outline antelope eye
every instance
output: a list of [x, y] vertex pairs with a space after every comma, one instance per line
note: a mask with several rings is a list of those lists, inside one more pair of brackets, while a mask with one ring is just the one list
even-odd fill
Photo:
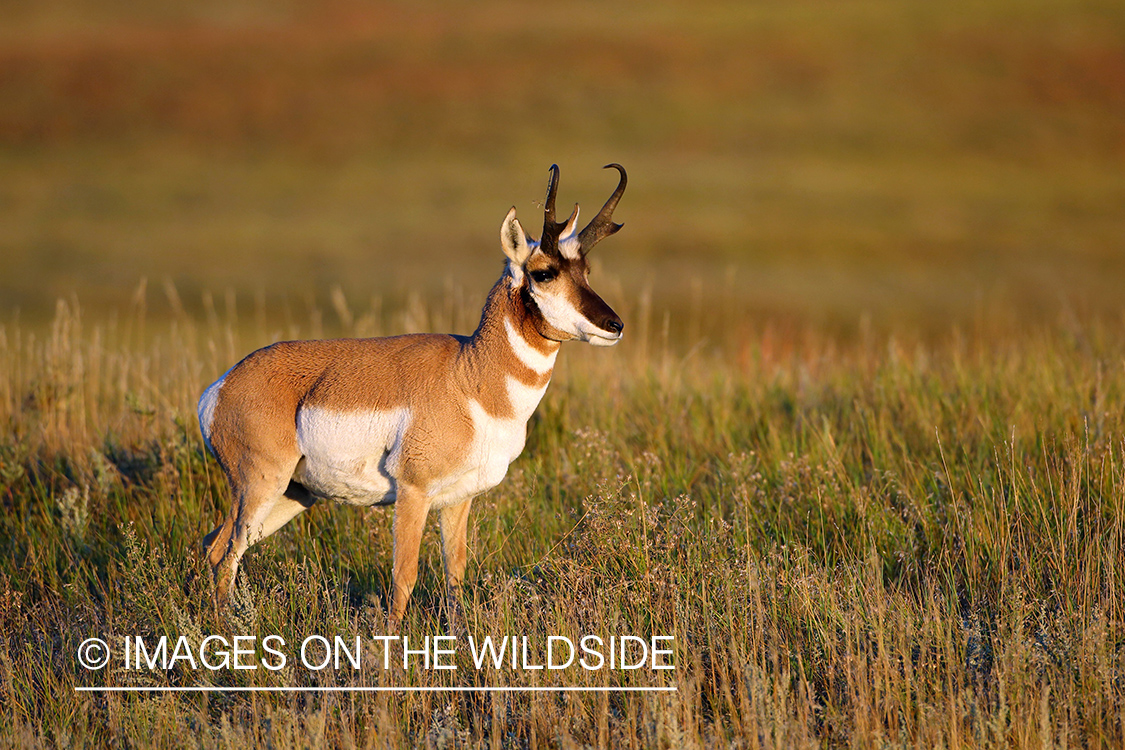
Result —
[[533, 271], [529, 273], [533, 280], [538, 283], [545, 283], [554, 279], [558, 273], [556, 269], [546, 269], [544, 270]]

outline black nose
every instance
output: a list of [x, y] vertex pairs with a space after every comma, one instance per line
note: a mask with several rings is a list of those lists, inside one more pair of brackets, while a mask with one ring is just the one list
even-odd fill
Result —
[[620, 334], [623, 329], [623, 323], [618, 319], [611, 319], [604, 324], [603, 328], [611, 333]]

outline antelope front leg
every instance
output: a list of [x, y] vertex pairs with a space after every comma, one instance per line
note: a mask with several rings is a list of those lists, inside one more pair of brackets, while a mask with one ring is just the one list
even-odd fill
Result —
[[388, 615], [388, 628], [393, 632], [400, 624], [417, 578], [421, 538], [430, 503], [423, 492], [415, 488], [400, 484], [397, 491], [393, 525], [394, 552], [392, 597]]
[[463, 580], [467, 559], [467, 522], [472, 498], [459, 504], [442, 508], [440, 515], [440, 522], [444, 563], [447, 585], [452, 592], [459, 589]]
[[463, 630], [463, 615], [459, 599], [459, 595], [467, 560], [467, 521], [472, 500], [471, 498], [459, 504], [443, 508], [440, 515], [443, 555], [447, 587], [448, 621], [452, 631], [457, 632]]

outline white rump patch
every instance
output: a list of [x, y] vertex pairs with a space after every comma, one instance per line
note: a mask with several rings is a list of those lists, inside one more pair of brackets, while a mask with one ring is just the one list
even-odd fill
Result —
[[357, 505], [367, 505], [394, 500], [395, 481], [401, 467], [403, 437], [411, 422], [411, 411], [407, 408], [373, 411], [342, 412], [316, 407], [305, 407], [297, 413], [297, 443], [303, 457], [293, 478], [320, 497]]
[[202, 436], [208, 452], [214, 455], [214, 450], [210, 440], [211, 428], [213, 423], [215, 410], [222, 386], [232, 366], [223, 375], [203, 392], [198, 403], [197, 412]]

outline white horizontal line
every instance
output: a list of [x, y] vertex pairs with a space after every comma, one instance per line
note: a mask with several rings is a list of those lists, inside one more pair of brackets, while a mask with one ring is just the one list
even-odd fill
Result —
[[463, 686], [441, 687], [427, 686], [421, 687], [399, 686], [386, 687], [376, 686], [340, 686], [308, 687], [234, 686], [230, 687], [212, 686], [123, 686], [115, 687], [75, 686], [75, 692], [676, 692], [679, 688], [659, 686], [653, 687], [573, 686], [551, 687], [501, 686], [467, 687]]

